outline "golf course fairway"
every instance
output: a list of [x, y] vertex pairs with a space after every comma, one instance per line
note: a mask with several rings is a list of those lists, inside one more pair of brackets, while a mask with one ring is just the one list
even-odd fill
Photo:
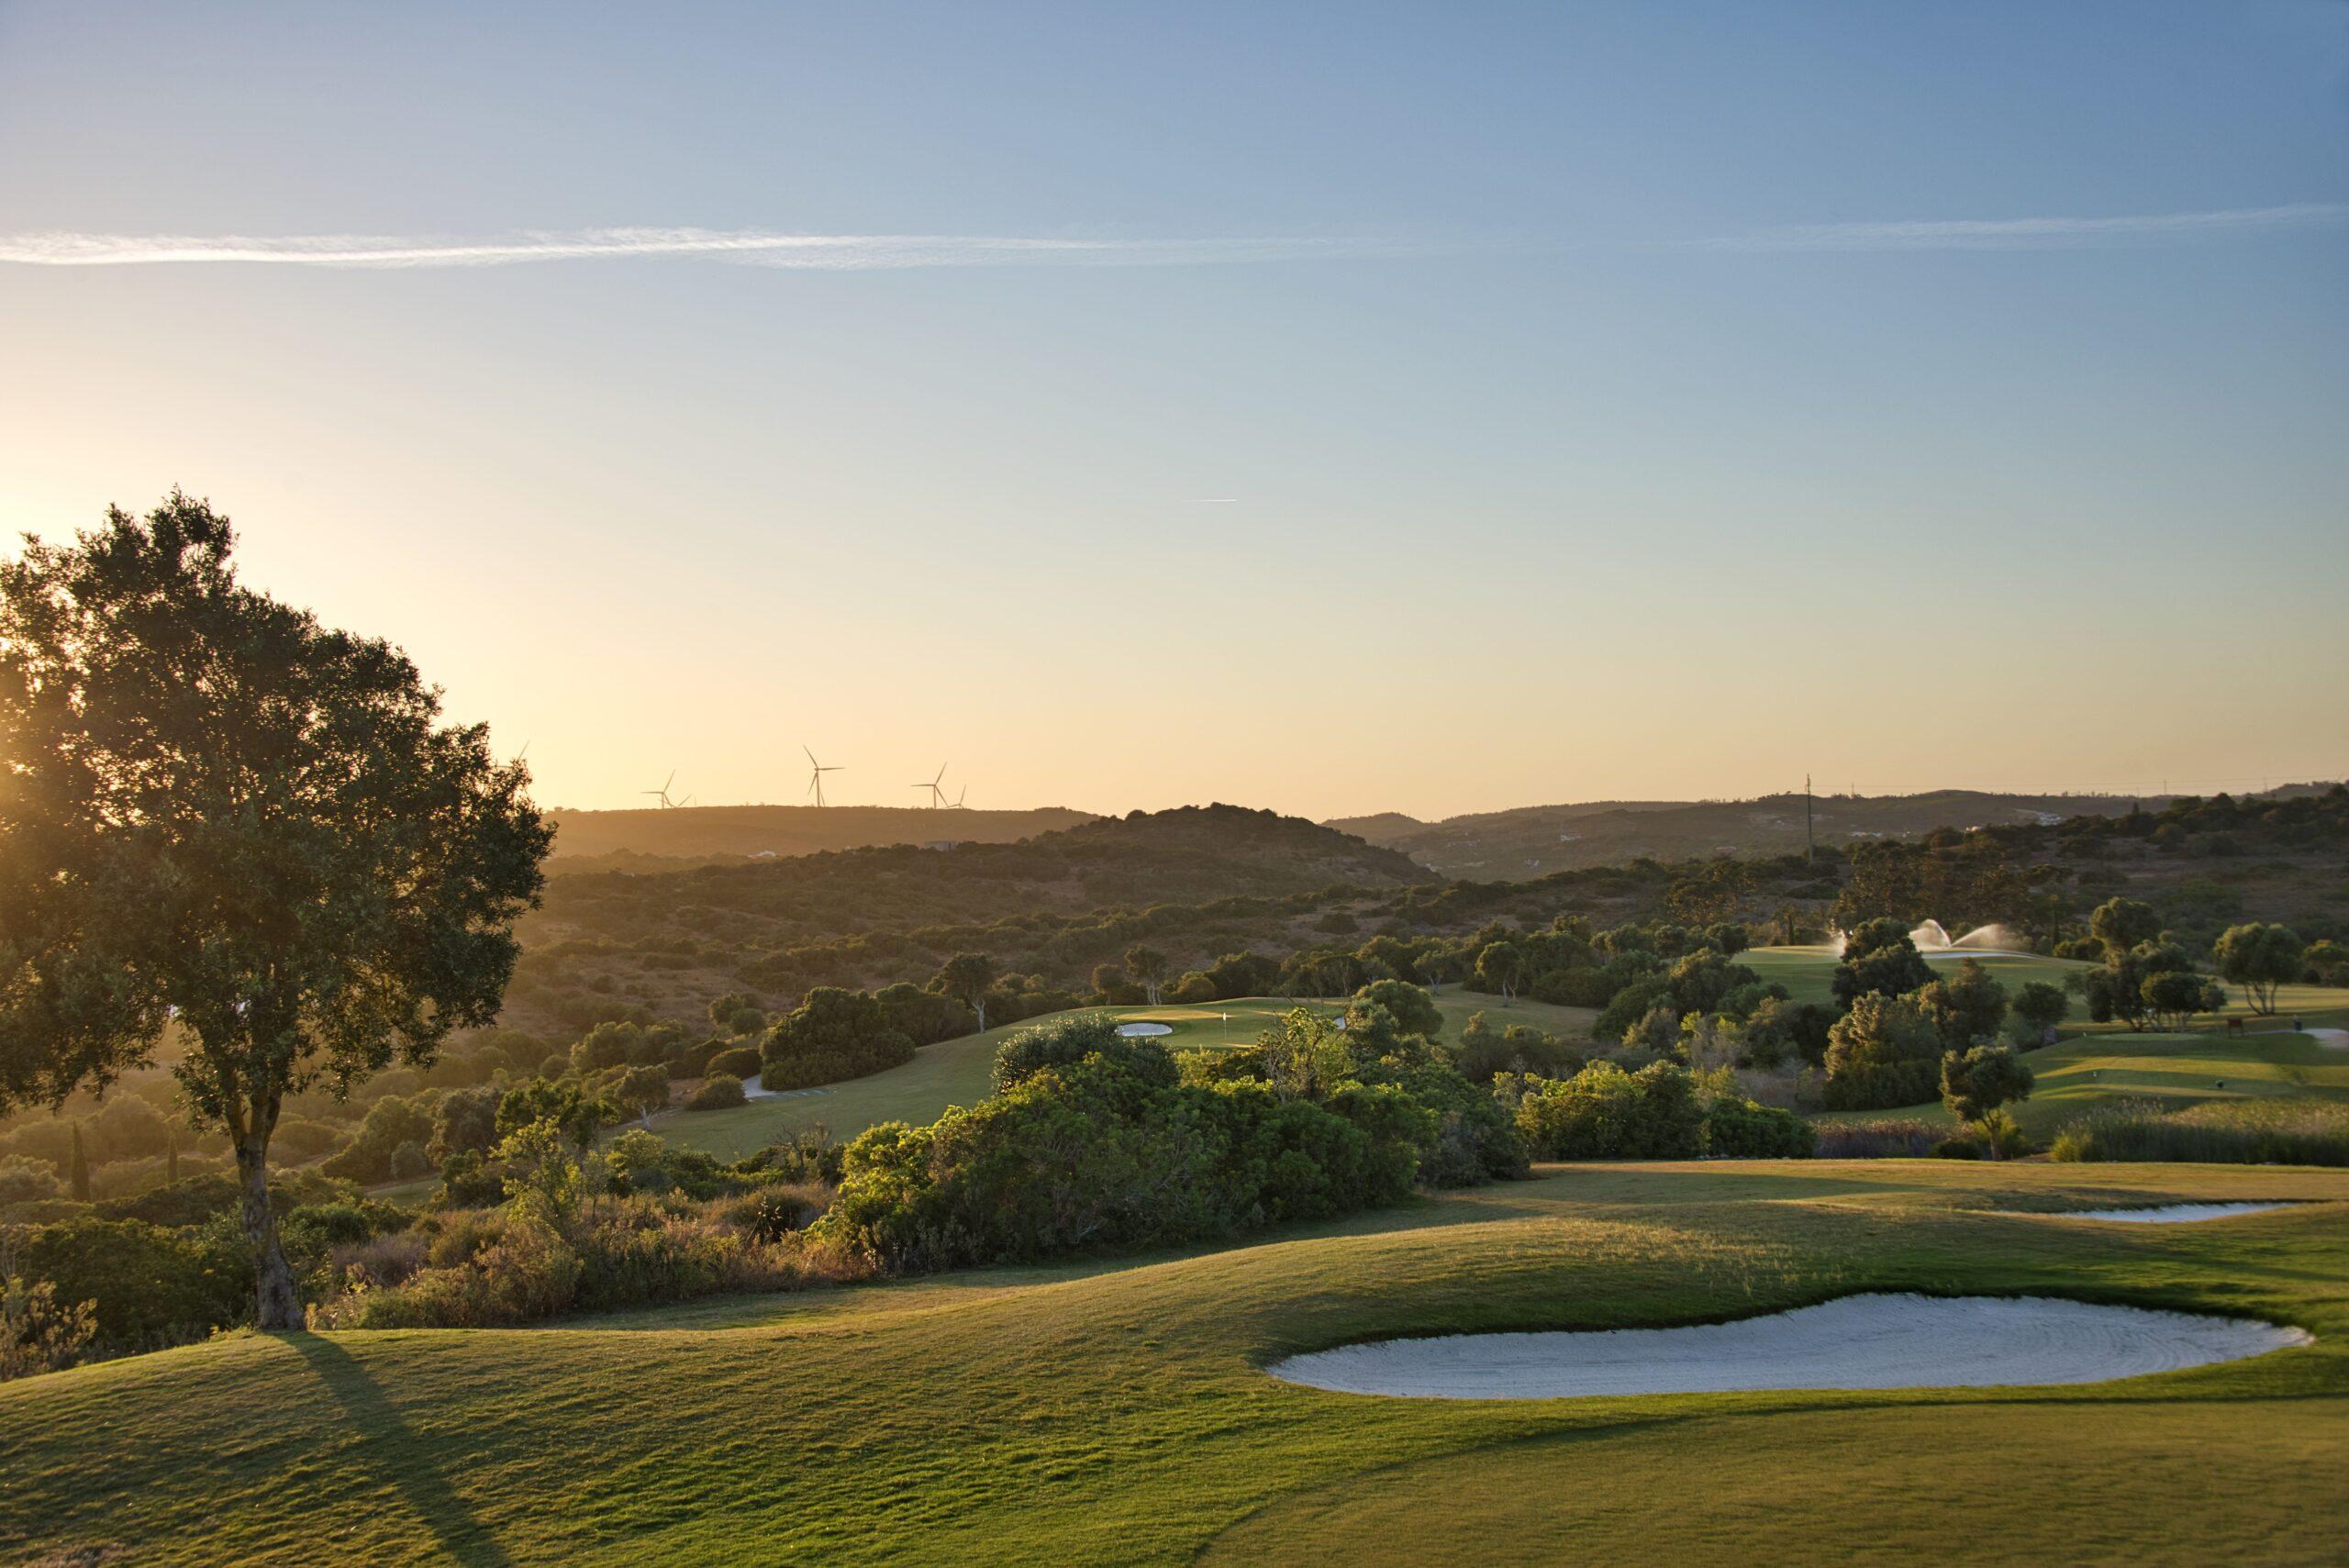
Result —
[[[0, 1385], [0, 1558], [122, 1547], [138, 1562], [1426, 1562], [1470, 1550], [1479, 1562], [1915, 1561], [1922, 1540], [1934, 1562], [2314, 1562], [2335, 1559], [2349, 1474], [2349, 1171], [1887, 1161], [1586, 1165], [1220, 1248], [718, 1301], [532, 1329], [252, 1334]], [[1746, 1318], [1869, 1293], [2055, 1298], [2266, 1321], [2308, 1331], [2311, 1342], [2221, 1364], [2084, 1385], [1459, 1401], [1348, 1396], [1280, 1383], [1264, 1370], [1286, 1356], [1382, 1339], [1475, 1332], [1668, 1327]], [[2289, 1200], [2293, 1207], [2199, 1225], [2048, 1224], [2051, 1210]]]

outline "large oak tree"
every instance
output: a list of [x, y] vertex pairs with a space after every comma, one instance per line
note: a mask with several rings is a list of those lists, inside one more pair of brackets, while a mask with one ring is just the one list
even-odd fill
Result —
[[170, 1028], [184, 1051], [174, 1068], [191, 1111], [233, 1141], [262, 1328], [300, 1327], [304, 1318], [267, 1195], [269, 1146], [285, 1097], [322, 1081], [340, 1091], [394, 1061], [425, 1061], [451, 1030], [493, 1020], [518, 956], [512, 922], [537, 899], [551, 831], [528, 797], [525, 768], [492, 760], [484, 727], [443, 724], [439, 695], [395, 647], [337, 630], [237, 581], [228, 519], [176, 492], [141, 520], [110, 507], [104, 526], [61, 547], [32, 540], [0, 571], [0, 1107], [62, 1099], [150, 1061]]

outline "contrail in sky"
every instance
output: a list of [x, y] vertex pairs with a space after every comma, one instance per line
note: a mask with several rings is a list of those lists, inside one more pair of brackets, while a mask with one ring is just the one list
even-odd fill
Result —
[[[492, 238], [330, 236], [186, 236], [39, 232], [0, 237], [0, 263], [60, 267], [241, 263], [377, 269], [459, 268], [615, 258], [688, 258], [780, 268], [841, 271], [991, 266], [1149, 267], [1424, 254], [1484, 247], [1461, 239], [1432, 244], [1327, 237], [1281, 237], [1125, 239], [972, 235], [819, 235], [686, 228], [615, 228], [564, 231], [530, 231]], [[1675, 248], [1739, 252], [1789, 252], [2057, 249], [2198, 239], [2229, 234], [2335, 226], [2349, 219], [2349, 203], [2299, 203], [2274, 206], [2151, 215], [1852, 222], [1780, 227], [1681, 242]], [[1520, 241], [1503, 248], [1540, 250], [1543, 245]]]
[[2214, 237], [2229, 233], [2332, 226], [2349, 218], [2349, 204], [2299, 203], [2277, 206], [2116, 217], [2073, 217], [1842, 223], [1782, 227], [1690, 242], [1695, 248], [1735, 251], [1821, 251], [2057, 249]]
[[0, 236], [0, 262], [50, 266], [109, 266], [184, 263], [248, 263], [359, 268], [476, 267], [601, 258], [683, 257], [817, 271], [1015, 265], [1159, 266], [1265, 261], [1369, 254], [1378, 249], [1362, 241], [1313, 238], [1101, 239], [943, 235], [815, 235], [757, 231], [629, 228], [519, 234], [492, 239], [443, 239], [340, 236], [283, 237], [122, 235], [57, 232]]

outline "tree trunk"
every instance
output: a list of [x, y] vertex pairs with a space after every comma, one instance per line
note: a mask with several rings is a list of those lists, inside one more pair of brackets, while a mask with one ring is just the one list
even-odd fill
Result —
[[252, 1255], [256, 1290], [256, 1325], [264, 1329], [302, 1329], [306, 1323], [282, 1245], [267, 1186], [266, 1140], [250, 1135], [238, 1140], [235, 1150], [242, 1185], [241, 1220]]

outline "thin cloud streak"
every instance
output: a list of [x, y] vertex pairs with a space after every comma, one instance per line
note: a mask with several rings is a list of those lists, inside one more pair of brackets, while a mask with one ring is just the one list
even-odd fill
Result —
[[247, 263], [377, 269], [479, 267], [607, 258], [692, 258], [783, 268], [842, 271], [931, 267], [1032, 265], [1154, 266], [1252, 262], [1372, 254], [1377, 249], [1363, 241], [1319, 238], [1093, 239], [995, 236], [841, 235], [634, 228], [529, 233], [487, 239], [324, 236], [257, 238], [43, 233], [0, 237], [0, 262], [58, 267], [217, 263]]
[[2075, 217], [1843, 223], [1785, 227], [1687, 242], [1695, 249], [1759, 252], [2065, 249], [2213, 238], [2233, 233], [2334, 226], [2349, 218], [2349, 204], [2298, 203], [2267, 207], [2099, 217]]

